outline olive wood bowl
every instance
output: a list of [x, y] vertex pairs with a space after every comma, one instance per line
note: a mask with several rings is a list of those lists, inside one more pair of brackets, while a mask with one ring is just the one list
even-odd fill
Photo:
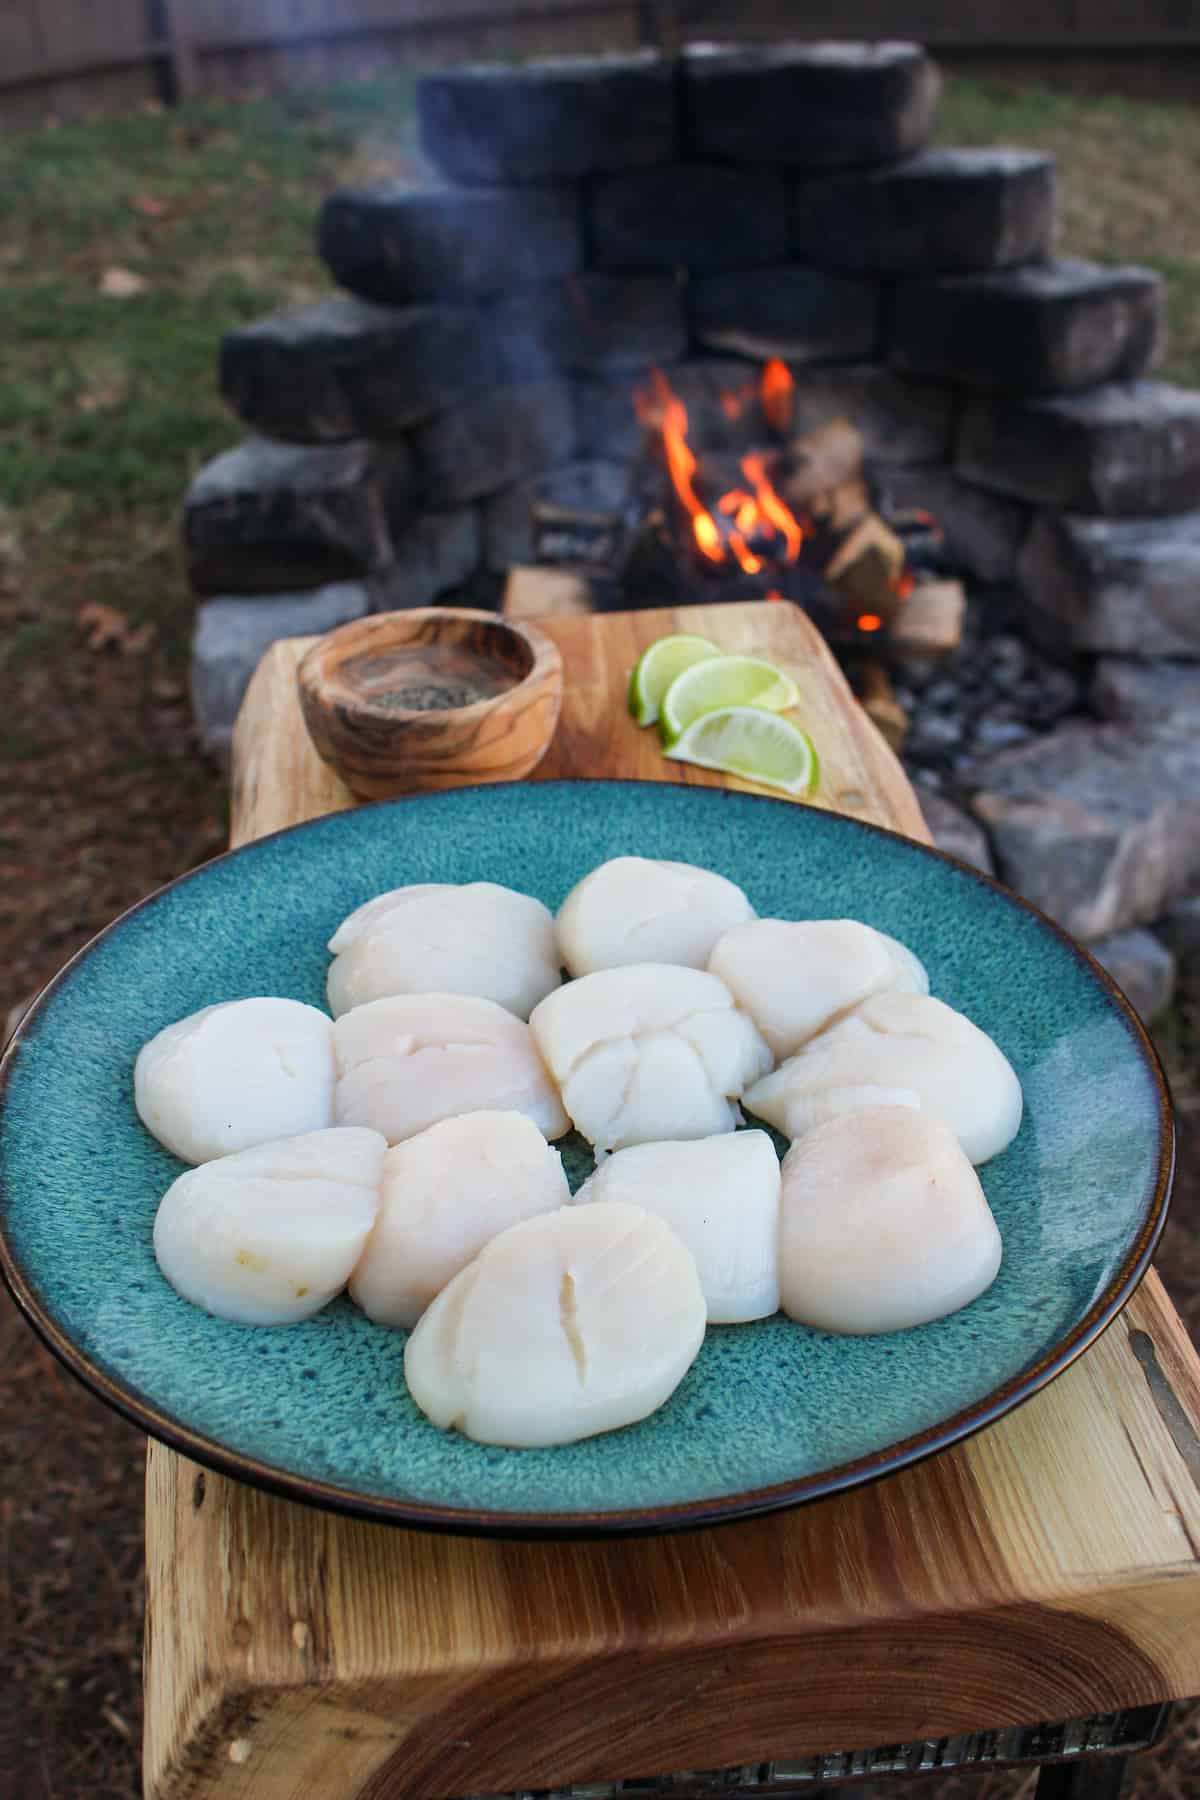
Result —
[[430, 607], [364, 617], [333, 630], [311, 647], [298, 666], [298, 690], [305, 723], [321, 758], [335, 769], [356, 798], [367, 800], [474, 783], [520, 780], [540, 761], [552, 740], [561, 705], [563, 674], [558, 646], [537, 627], [474, 609]]

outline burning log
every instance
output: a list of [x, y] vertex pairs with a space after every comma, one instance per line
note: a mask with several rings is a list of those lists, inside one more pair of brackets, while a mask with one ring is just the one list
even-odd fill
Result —
[[861, 432], [846, 419], [838, 418], [818, 427], [791, 442], [782, 458], [782, 472], [779, 484], [783, 498], [795, 510], [815, 513], [828, 511], [836, 504], [834, 497], [838, 489], [848, 484], [863, 486], [864, 442]]
[[[597, 604], [635, 606], [779, 597], [804, 605], [826, 636], [843, 647], [912, 638], [914, 656], [934, 656], [961, 631], [961, 606], [917, 601], [909, 550], [938, 545], [937, 523], [924, 513], [893, 522], [880, 515], [864, 459], [864, 436], [850, 420], [840, 417], [792, 437], [795, 394], [793, 379], [783, 362], [765, 366], [757, 384], [715, 396], [740, 418], [757, 406], [759, 448], [700, 454], [689, 440], [688, 408], [660, 369], [634, 398], [645, 435], [645, 448], [622, 494], [599, 491], [593, 479], [583, 480], [539, 495], [532, 512], [537, 559], [589, 576]], [[914, 613], [914, 632], [905, 630], [910, 606]]]

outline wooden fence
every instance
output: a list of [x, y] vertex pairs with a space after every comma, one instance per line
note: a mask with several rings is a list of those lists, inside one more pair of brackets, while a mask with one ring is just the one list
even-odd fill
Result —
[[1178, 83], [1184, 70], [1200, 92], [1200, 0], [1006, 0], [1002, 8], [969, 8], [958, 0], [660, 0], [0, 0], [0, 126], [205, 93], [228, 94], [252, 87], [298, 85], [399, 65], [421, 66], [473, 57], [620, 48], [714, 36], [915, 37], [949, 62], [1060, 64], [1142, 70], [1150, 85]]

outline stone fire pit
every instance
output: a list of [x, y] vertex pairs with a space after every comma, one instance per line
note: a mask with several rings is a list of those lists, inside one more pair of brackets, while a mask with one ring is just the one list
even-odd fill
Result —
[[417, 107], [428, 180], [332, 194], [319, 217], [319, 250], [343, 293], [230, 333], [220, 349], [221, 390], [254, 435], [201, 470], [186, 500], [187, 559], [198, 596], [193, 689], [205, 743], [220, 752], [254, 662], [274, 637], [324, 629], [370, 610], [452, 601], [496, 605], [504, 572], [532, 555], [532, 498], [555, 480], [616, 492], [641, 441], [632, 392], [658, 366], [693, 406], [778, 356], [795, 376], [798, 414], [810, 425], [847, 417], [861, 430], [877, 481], [891, 504], [933, 512], [970, 597], [965, 645], [944, 666], [895, 672], [913, 723], [905, 754], [930, 799], [931, 823], [950, 847], [965, 848], [1103, 953], [1107, 940], [1136, 1001], [1151, 1011], [1169, 990], [1170, 956], [1145, 930], [1200, 884], [1200, 396], [1148, 378], [1161, 344], [1163, 297], [1156, 274], [1054, 257], [1055, 175], [1051, 158], [1021, 149], [931, 149], [940, 78], [914, 44], [690, 47], [674, 60], [654, 53], [451, 71], [421, 81]]

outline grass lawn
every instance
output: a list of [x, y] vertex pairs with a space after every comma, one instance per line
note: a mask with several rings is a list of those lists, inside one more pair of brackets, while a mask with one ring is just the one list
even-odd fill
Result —
[[[222, 848], [225, 835], [225, 784], [196, 750], [185, 682], [192, 609], [179, 547], [180, 499], [197, 466], [241, 435], [215, 391], [216, 349], [224, 330], [273, 309], [318, 298], [331, 287], [312, 250], [314, 213], [332, 186], [400, 167], [411, 116], [411, 88], [397, 80], [240, 104], [202, 104], [0, 139], [0, 758], [0, 1021], [103, 924], [146, 892]], [[9, 1440], [0, 1471], [0, 1766], [25, 1800], [134, 1800], [139, 1720], [142, 1440], [56, 1371], [0, 1294], [0, 1406]], [[1110, 99], [1071, 98], [956, 81], [944, 96], [942, 141], [1043, 146], [1060, 158], [1063, 250], [1103, 260], [1146, 262], [1167, 279], [1172, 339], [1162, 374], [1200, 387], [1200, 112]], [[1188, 1713], [1137, 1776], [1135, 1800], [1171, 1800], [1200, 1791], [1200, 1713]], [[1185, 1285], [1191, 1323], [1200, 1325], [1200, 1237], [1181, 1193], [1161, 1263]], [[1198, 1031], [1193, 1006], [1170, 1023], [1183, 1110], [1200, 1108], [1195, 1079], [1186, 1072]], [[1003, 1774], [938, 1788], [942, 1800], [1019, 1800], [1030, 1782]]]

